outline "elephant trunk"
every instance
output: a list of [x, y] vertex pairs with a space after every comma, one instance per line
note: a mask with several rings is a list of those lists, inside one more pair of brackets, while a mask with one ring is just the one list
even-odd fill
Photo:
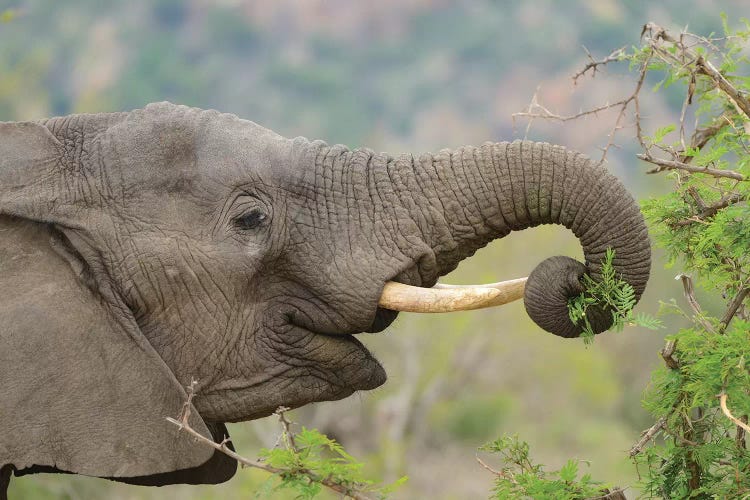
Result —
[[[568, 314], [567, 301], [584, 290], [579, 279], [587, 272], [595, 281], [601, 279], [601, 267], [608, 247], [615, 251], [613, 265], [619, 276], [633, 287], [638, 299], [644, 291], [650, 270], [650, 246], [646, 226], [636, 203], [619, 180], [584, 156], [550, 144], [524, 141], [510, 143], [487, 143], [480, 147], [464, 147], [416, 157], [405, 155], [392, 160], [388, 169], [395, 189], [422, 231], [424, 239], [434, 252], [438, 275], [446, 274], [478, 249], [510, 232], [544, 224], [560, 224], [571, 230], [580, 241], [583, 248], [586, 264], [561, 256], [547, 258], [532, 271], [525, 288], [524, 300], [527, 313], [541, 328], [563, 337], [577, 337], [582, 329], [570, 321]], [[600, 310], [588, 318], [597, 334], [610, 327], [613, 319], [608, 311]]]

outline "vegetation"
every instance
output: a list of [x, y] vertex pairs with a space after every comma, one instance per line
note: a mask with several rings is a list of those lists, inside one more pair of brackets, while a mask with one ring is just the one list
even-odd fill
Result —
[[587, 310], [591, 307], [600, 307], [609, 310], [612, 315], [612, 325], [611, 330], [620, 331], [627, 324], [637, 325], [654, 330], [658, 329], [661, 325], [661, 321], [644, 313], [634, 314], [633, 309], [636, 303], [635, 291], [631, 285], [617, 276], [613, 264], [615, 254], [614, 250], [608, 248], [601, 269], [601, 280], [596, 281], [586, 273], [581, 280], [585, 290], [580, 295], [569, 300], [569, 314], [571, 321], [575, 324], [582, 324], [583, 328], [581, 336], [586, 344], [594, 341], [594, 332], [587, 316]]
[[574, 500], [584, 498], [605, 498], [612, 493], [609, 487], [593, 480], [589, 473], [580, 474], [580, 466], [588, 463], [578, 460], [570, 459], [558, 470], [548, 472], [540, 465], [532, 462], [528, 443], [519, 441], [517, 436], [506, 436], [483, 446], [481, 450], [500, 455], [504, 466], [496, 471], [479, 459], [480, 463], [497, 477], [493, 490], [493, 498], [499, 499], [530, 498], [536, 499], [551, 498], [562, 500]]
[[[750, 168], [750, 63], [746, 50], [750, 44], [750, 24], [746, 20], [742, 29], [732, 30], [724, 16], [724, 33], [705, 37], [684, 33], [675, 36], [657, 26], [649, 26], [648, 44], [632, 52], [629, 59], [647, 72], [660, 72], [664, 77], [656, 89], [677, 85], [685, 89], [684, 119], [677, 124], [660, 128], [651, 138], [644, 138], [643, 159], [655, 165], [655, 171], [668, 171], [675, 185], [671, 193], [644, 203], [644, 212], [651, 225], [657, 244], [666, 250], [671, 265], [679, 265], [693, 277], [682, 276], [692, 309], [690, 315], [692, 325], [669, 336], [663, 355], [666, 365], [653, 373], [651, 385], [645, 396], [644, 405], [656, 419], [664, 440], [633, 455], [642, 475], [643, 492], [670, 498], [706, 496], [740, 498], [750, 494], [750, 460], [745, 437], [750, 406], [750, 375], [745, 360], [750, 358], [750, 325], [744, 304], [750, 288], [750, 212], [747, 205]], [[701, 290], [720, 296], [726, 304], [717, 314], [703, 309], [693, 295], [691, 280]], [[695, 124], [688, 123], [688, 109], [694, 112]]]
[[[682, 281], [691, 312], [682, 311], [673, 300], [663, 304], [663, 311], [681, 314], [692, 324], [668, 336], [661, 354], [665, 365], [655, 371], [642, 403], [656, 420], [630, 452], [639, 473], [642, 494], [662, 498], [746, 498], [750, 493], [750, 456], [746, 440], [750, 410], [750, 319], [744, 305], [750, 290], [750, 213], [748, 207], [750, 164], [750, 63], [747, 55], [750, 44], [750, 22], [745, 21], [742, 29], [732, 29], [723, 15], [723, 34], [702, 36], [686, 32], [673, 34], [652, 22], [644, 26], [642, 46], [620, 51], [603, 62], [590, 62], [584, 71], [618, 60], [627, 61], [639, 77], [633, 94], [612, 105], [620, 109], [611, 136], [618, 132], [621, 120], [629, 110], [635, 121], [636, 137], [642, 148], [641, 159], [655, 166], [649, 173], [665, 172], [674, 183], [671, 192], [644, 202], [643, 209], [658, 246], [665, 250], [671, 267], [680, 266], [684, 271], [677, 278]], [[640, 104], [642, 85], [651, 74], [662, 75], [652, 90], [662, 93], [679, 86], [684, 96], [680, 122], [659, 127], [651, 136], [644, 136]], [[570, 302], [571, 320], [585, 320], [586, 305], [605, 304], [611, 306], [617, 324], [630, 316], [632, 292], [609, 272], [605, 260], [602, 283], [588, 281], [586, 294]], [[725, 304], [719, 315], [703, 309], [696, 298], [695, 288], [720, 297]], [[511, 477], [499, 477], [498, 488], [505, 491], [521, 485]], [[532, 483], [536, 488], [550, 486], [557, 482], [536, 474]], [[567, 498], [584, 498], [593, 494], [582, 490]], [[521, 494], [535, 498], [532, 488], [523, 487]]]

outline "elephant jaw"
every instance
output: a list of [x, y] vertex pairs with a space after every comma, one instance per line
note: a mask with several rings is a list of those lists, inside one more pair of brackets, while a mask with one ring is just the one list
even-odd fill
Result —
[[480, 285], [452, 285], [438, 284], [431, 288], [418, 287], [390, 281], [385, 284], [383, 291], [379, 300], [379, 307], [395, 311], [427, 313], [438, 313], [471, 310], [498, 306], [523, 298], [527, 277], [500, 282]]

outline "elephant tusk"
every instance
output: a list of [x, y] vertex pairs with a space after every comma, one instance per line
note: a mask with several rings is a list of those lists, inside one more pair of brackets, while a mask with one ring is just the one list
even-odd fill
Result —
[[379, 306], [387, 309], [406, 312], [437, 313], [471, 310], [502, 305], [522, 298], [527, 278], [521, 278], [502, 282], [479, 285], [450, 285], [438, 284], [431, 288], [417, 287], [395, 282], [387, 282], [379, 300]]

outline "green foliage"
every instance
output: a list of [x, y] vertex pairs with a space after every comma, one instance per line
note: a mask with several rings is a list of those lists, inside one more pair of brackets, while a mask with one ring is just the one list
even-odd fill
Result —
[[[738, 102], [711, 72], [711, 64], [744, 100], [749, 92], [747, 46], [750, 39], [750, 25], [744, 20], [744, 29], [730, 31], [723, 16], [724, 36], [705, 38], [689, 35], [691, 47], [666, 38], [633, 51], [629, 58], [635, 66], [648, 63], [647, 70], [665, 74], [658, 91], [672, 84], [682, 89], [686, 109], [693, 105], [697, 123], [691, 138], [685, 134], [685, 122], [660, 128], [645, 142], [647, 159], [663, 153], [681, 166], [669, 174], [675, 186], [669, 194], [643, 202], [643, 210], [657, 245], [665, 249], [671, 266], [678, 266], [695, 277], [697, 286], [729, 302], [723, 314], [712, 314], [700, 308], [690, 288], [686, 288], [694, 315], [684, 314], [693, 324], [671, 336], [663, 354], [667, 365], [655, 371], [642, 404], [656, 419], [664, 439], [635, 455], [644, 494], [668, 498], [745, 498], [750, 492], [750, 459], [743, 430], [721, 409], [719, 395], [726, 398], [731, 413], [745, 423], [750, 412], [750, 375], [746, 362], [750, 357], [750, 323], [742, 306], [750, 280], [750, 214], [747, 204], [750, 186], [744, 177], [750, 174], [750, 118], [746, 111], [747, 101]], [[691, 166], [706, 167], [712, 171], [691, 170]], [[679, 129], [679, 139], [669, 135]]]
[[[650, 73], [662, 75], [652, 91], [680, 96], [682, 110], [680, 122], [660, 126], [648, 137], [636, 107], [637, 135], [645, 159], [675, 183], [671, 192], [641, 204], [655, 243], [666, 251], [669, 266], [679, 266], [691, 313], [683, 312], [673, 300], [662, 309], [679, 312], [693, 324], [668, 337], [662, 356], [666, 365], [654, 371], [642, 404], [656, 420], [630, 453], [638, 469], [641, 490], [648, 497], [673, 498], [750, 498], [750, 456], [746, 440], [750, 410], [750, 314], [743, 308], [750, 293], [750, 185], [750, 60], [747, 55], [750, 38], [750, 22], [742, 20], [743, 28], [732, 31], [723, 15], [724, 35], [703, 37], [689, 33], [673, 34], [651, 24], [644, 27], [643, 43], [624, 55], [632, 70], [640, 74], [639, 84], [628, 102], [637, 102], [642, 83]], [[633, 315], [634, 296], [632, 288], [618, 278], [613, 267], [614, 253], [606, 253], [599, 282], [584, 276], [585, 292], [568, 303], [571, 320], [584, 325], [584, 339], [592, 334], [586, 308], [601, 307], [612, 312], [615, 329], [630, 321], [659, 326], [649, 317]], [[695, 296], [694, 286], [716, 296], [714, 302], [727, 302], [724, 310], [717, 313], [702, 309]], [[503, 442], [512, 463], [522, 464], [528, 449]], [[527, 494], [525, 490], [515, 490], [522, 482], [503, 477], [497, 492]], [[540, 470], [527, 465], [523, 469], [538, 478]], [[696, 118], [694, 127], [689, 126], [691, 113]]]
[[304, 428], [298, 433], [291, 433], [289, 422], [281, 409], [278, 413], [282, 426], [281, 447], [261, 450], [259, 456], [267, 471], [273, 472], [273, 476], [257, 491], [256, 498], [263, 498], [278, 490], [292, 490], [298, 499], [311, 499], [317, 497], [325, 486], [343, 495], [355, 498], [357, 494], [366, 493], [375, 495], [379, 498], [385, 498], [408, 480], [405, 476], [390, 485], [379, 485], [365, 476], [363, 472], [364, 465], [346, 452], [339, 443], [316, 430]]
[[[737, 434], [737, 426], [719, 410], [718, 394], [725, 393], [734, 414], [745, 416], [750, 414], [750, 376], [745, 361], [750, 358], [750, 321], [736, 320], [722, 335], [699, 328], [683, 329], [671, 338], [677, 345], [673, 357], [679, 361], [679, 369], [661, 368], [653, 373], [651, 385], [645, 395], [644, 406], [656, 417], [665, 418], [666, 435], [664, 443], [654, 446], [637, 456], [636, 463], [644, 471], [642, 487], [649, 494], [671, 498], [679, 498], [709, 493], [718, 498], [736, 498], [750, 493], [750, 454], [744, 445], [744, 433]], [[696, 476], [694, 488], [689, 482]]]
[[592, 307], [600, 307], [611, 311], [613, 321], [612, 328], [618, 332], [627, 324], [633, 324], [651, 329], [657, 329], [661, 327], [661, 322], [657, 319], [642, 313], [634, 316], [633, 309], [636, 303], [635, 291], [631, 285], [617, 276], [613, 263], [615, 251], [609, 247], [601, 264], [601, 279], [597, 281], [587, 274], [583, 276], [582, 281], [585, 291], [578, 296], [570, 299], [568, 303], [569, 316], [572, 322], [579, 325], [583, 323], [583, 327], [581, 336], [586, 344], [594, 340], [594, 333], [586, 312]]
[[483, 446], [480, 450], [498, 455], [502, 461], [501, 469], [493, 471], [496, 476], [492, 498], [501, 499], [517, 499], [521, 498], [571, 500], [601, 497], [609, 493], [609, 487], [592, 479], [591, 475], [587, 473], [580, 474], [580, 464], [588, 465], [588, 463], [578, 460], [569, 460], [558, 470], [546, 471], [542, 465], [536, 464], [531, 460], [529, 446], [526, 442], [520, 441], [517, 436], [504, 436]]

